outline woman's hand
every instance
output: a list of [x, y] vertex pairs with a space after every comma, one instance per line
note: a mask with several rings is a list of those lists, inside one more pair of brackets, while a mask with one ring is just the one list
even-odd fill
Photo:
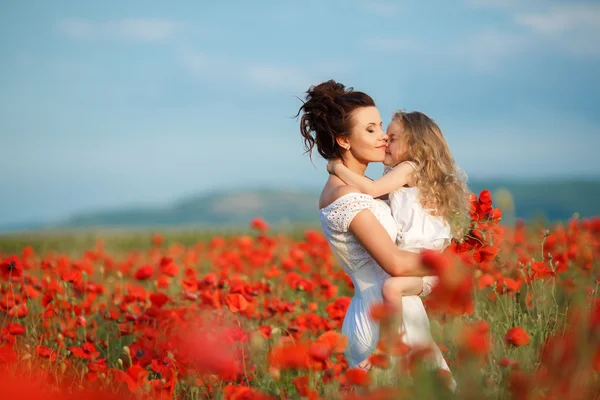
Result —
[[333, 159], [329, 160], [327, 166], [327, 170], [329, 174], [335, 175], [335, 166], [339, 164], [342, 164], [342, 160], [338, 158], [337, 159]]

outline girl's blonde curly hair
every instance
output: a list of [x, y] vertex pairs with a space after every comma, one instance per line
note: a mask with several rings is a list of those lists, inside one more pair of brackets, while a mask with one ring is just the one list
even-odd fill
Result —
[[426, 209], [432, 210], [432, 214], [443, 217], [450, 225], [453, 238], [458, 241], [462, 240], [467, 232], [470, 222], [468, 191], [466, 183], [466, 177], [456, 164], [440, 128], [431, 118], [420, 112], [407, 112], [399, 110], [393, 114], [392, 123], [402, 123], [403, 133], [400, 139], [405, 141], [407, 151], [403, 161], [413, 161], [416, 165], [416, 186], [419, 190], [421, 202]]

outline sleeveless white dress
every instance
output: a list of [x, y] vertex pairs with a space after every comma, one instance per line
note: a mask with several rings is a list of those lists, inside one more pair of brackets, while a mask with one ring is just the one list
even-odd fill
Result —
[[[357, 214], [365, 209], [371, 211], [388, 233], [391, 240], [395, 241], [398, 235], [398, 228], [387, 203], [365, 194], [357, 193], [349, 193], [339, 198], [328, 206], [320, 210], [321, 225], [334, 255], [354, 284], [355, 293], [346, 313], [341, 332], [349, 338], [345, 354], [350, 367], [357, 367], [359, 363], [368, 358], [376, 349], [379, 338], [379, 324], [370, 317], [370, 307], [382, 302], [382, 284], [390, 276], [377, 263], [349, 230], [350, 223]], [[403, 296], [403, 325], [405, 343], [412, 347], [427, 346], [432, 348], [435, 356], [434, 367], [449, 370], [448, 366], [431, 335], [428, 317], [420, 296]]]

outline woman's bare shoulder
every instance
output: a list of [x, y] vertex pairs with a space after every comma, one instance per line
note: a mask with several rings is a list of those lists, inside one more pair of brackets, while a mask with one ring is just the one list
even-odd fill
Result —
[[361, 193], [358, 189], [352, 186], [344, 184], [338, 184], [335, 182], [329, 182], [329, 180], [322, 192], [319, 201], [319, 208], [324, 208], [328, 206], [334, 202], [341, 197], [347, 195], [351, 193]]

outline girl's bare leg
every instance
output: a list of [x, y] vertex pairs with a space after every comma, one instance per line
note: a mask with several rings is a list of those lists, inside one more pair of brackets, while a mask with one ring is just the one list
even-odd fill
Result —
[[402, 300], [403, 296], [417, 295], [421, 293], [423, 289], [423, 277], [390, 277], [383, 283], [382, 294], [384, 302], [391, 305], [394, 311], [394, 317], [391, 324], [389, 333], [391, 338], [398, 334], [399, 330], [402, 326]]

